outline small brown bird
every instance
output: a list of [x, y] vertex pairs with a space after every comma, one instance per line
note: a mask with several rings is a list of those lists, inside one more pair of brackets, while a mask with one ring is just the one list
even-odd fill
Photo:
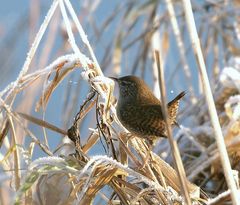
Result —
[[[120, 78], [116, 78], [110, 77], [118, 84], [119, 88], [119, 98], [117, 104], [117, 115], [120, 121], [125, 128], [133, 134], [148, 140], [152, 144], [156, 137], [167, 137], [166, 125], [163, 116], [161, 108], [161, 103], [154, 95], [150, 89], [143, 80], [135, 76], [125, 76]], [[178, 111], [179, 103], [180, 99], [185, 95], [185, 92], [181, 92], [177, 97], [168, 103], [168, 113], [170, 120], [171, 125], [177, 124], [176, 120], [176, 116]]]

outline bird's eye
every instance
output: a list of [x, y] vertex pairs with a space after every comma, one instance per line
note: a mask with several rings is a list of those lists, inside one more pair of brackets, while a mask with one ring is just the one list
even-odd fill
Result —
[[122, 81], [121, 84], [122, 86], [126, 86], [128, 83], [126, 81]]

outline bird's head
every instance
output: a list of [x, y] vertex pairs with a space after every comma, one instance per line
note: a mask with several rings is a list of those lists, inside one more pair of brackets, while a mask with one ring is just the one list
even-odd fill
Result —
[[145, 85], [144, 81], [141, 79], [135, 76], [129, 75], [130, 76], [126, 76], [119, 78], [110, 77], [110, 79], [114, 80], [114, 82], [118, 84], [119, 88], [119, 97], [122, 98], [136, 98], [139, 94], [141, 91], [142, 86]]

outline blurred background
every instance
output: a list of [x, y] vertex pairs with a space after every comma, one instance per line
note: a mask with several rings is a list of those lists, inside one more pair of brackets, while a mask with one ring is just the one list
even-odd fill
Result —
[[[104, 75], [117, 77], [132, 74], [143, 78], [151, 88], [157, 97], [161, 96], [158, 88], [157, 73], [153, 57], [154, 49], [160, 49], [165, 70], [166, 89], [169, 101], [182, 91], [188, 91], [181, 105], [179, 117], [179, 122], [185, 126], [191, 127], [202, 124], [206, 121], [206, 107], [202, 110], [203, 114], [196, 119], [190, 109], [195, 110], [200, 102], [205, 106], [204, 99], [202, 95], [202, 87], [198, 74], [198, 65], [195, 58], [184, 16], [182, 1], [173, 0], [174, 11], [162, 0], [137, 1], [133, 0], [127, 1], [85, 0], [81, 1], [71, 0], [75, 10], [96, 56]], [[219, 77], [223, 69], [228, 66], [235, 66], [240, 53], [240, 4], [238, 0], [192, 0], [194, 15], [210, 81], [213, 91], [219, 86]], [[52, 3], [48, 0], [22, 0], [18, 2], [10, 0], [1, 2], [0, 13], [0, 91], [4, 90], [10, 83], [16, 79], [26, 59], [28, 52], [39, 29]], [[45, 83], [50, 80], [46, 77], [40, 78], [17, 94], [12, 103], [12, 109], [41, 118], [65, 130], [71, 125], [76, 114], [90, 90], [90, 86], [81, 76], [81, 67], [68, 74], [54, 91], [51, 96], [45, 110], [40, 109], [39, 112], [35, 112], [36, 105], [42, 95]], [[44, 35], [30, 66], [29, 73], [43, 69], [59, 57], [73, 52], [69, 44], [67, 34], [59, 8], [57, 8]], [[86, 140], [90, 133], [89, 128], [96, 128], [95, 112], [91, 111], [81, 124], [80, 130], [82, 141]], [[1, 189], [0, 195], [7, 194], [6, 200], [1, 197], [2, 204], [7, 204], [11, 199], [7, 181], [12, 177], [1, 166], [0, 173], [0, 186], [4, 185], [6, 189]], [[63, 138], [57, 133], [46, 130], [50, 150], [54, 150], [63, 142]], [[18, 142], [26, 152], [32, 142], [22, 130], [17, 129]], [[44, 132], [42, 128], [26, 121], [25, 123], [42, 143], [44, 140]], [[76, 27], [72, 23], [72, 29], [81, 52], [90, 57], [89, 52], [79, 36]], [[2, 160], [6, 156], [11, 140], [4, 139], [0, 152]], [[97, 143], [88, 155], [104, 154], [105, 152], [101, 143]], [[36, 145], [31, 156], [31, 160], [47, 155]], [[161, 154], [166, 145], [161, 148], [156, 148]], [[165, 153], [164, 157], [172, 163]]]

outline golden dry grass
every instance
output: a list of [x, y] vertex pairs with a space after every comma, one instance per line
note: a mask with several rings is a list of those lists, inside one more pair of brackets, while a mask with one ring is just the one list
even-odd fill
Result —
[[[101, 25], [97, 27], [91, 18], [92, 27], [96, 26], [94, 32], [96, 46], [103, 36], [109, 34], [105, 31], [111, 27], [117, 15], [121, 16], [116, 30], [109, 44], [102, 48], [103, 56], [99, 64], [92, 47], [88, 41], [87, 36], [68, 0], [62, 1], [54, 0], [52, 5], [36, 37], [17, 79], [0, 92], [0, 131], [1, 177], [0, 204], [20, 204], [161, 204], [184, 204], [184, 194], [180, 177], [184, 179], [192, 204], [232, 204], [229, 183], [225, 177], [233, 174], [228, 173], [224, 175], [222, 159], [227, 160], [219, 150], [207, 105], [204, 79], [196, 83], [198, 63], [192, 68], [189, 63], [189, 52], [194, 53], [188, 35], [184, 35], [187, 31], [182, 2], [162, 1], [119, 3]], [[197, 22], [199, 36], [205, 62], [212, 61], [207, 67], [214, 100], [223, 135], [239, 196], [239, 149], [240, 143], [239, 102], [240, 62], [239, 57], [239, 26], [237, 22], [239, 5], [237, 1], [223, 4], [217, 4], [207, 1], [202, 4], [193, 1], [194, 14], [198, 17]], [[117, 76], [123, 67], [132, 67], [130, 73], [153, 79], [154, 93], [159, 96], [158, 85], [158, 74], [154, 58], [154, 50], [161, 50], [163, 68], [165, 66], [165, 82], [164, 87], [167, 92], [174, 86], [178, 90], [187, 89], [188, 93], [183, 102], [179, 116], [180, 129], [176, 128], [173, 133], [173, 144], [177, 142], [187, 179], [183, 171], [176, 169], [173, 156], [174, 152], [168, 141], [161, 138], [155, 148], [150, 153], [147, 145], [143, 139], [129, 136], [116, 118], [115, 107], [116, 101], [113, 95], [113, 83], [103, 76], [103, 71]], [[63, 49], [48, 63], [44, 60], [52, 48], [52, 35], [48, 36], [44, 42], [46, 50], [37, 56], [36, 51], [40, 52], [39, 44], [43, 34], [47, 35], [45, 29], [49, 27], [55, 36], [59, 34], [54, 29], [54, 23], [47, 23], [51, 20], [60, 23], [60, 14], [61, 13], [65, 27], [61, 30], [64, 41]], [[52, 100], [56, 105], [63, 101], [64, 106], [60, 114], [64, 124], [60, 127], [48, 122], [44, 117], [52, 111], [46, 108]], [[172, 39], [175, 39], [179, 55], [174, 65], [176, 69], [168, 69], [164, 62], [169, 63], [166, 57], [172, 47]], [[78, 78], [80, 84], [84, 80], [88, 87], [81, 92], [63, 83], [71, 76], [76, 79], [80, 69], [82, 78]], [[62, 137], [61, 143], [53, 148], [49, 142], [52, 135], [46, 132], [46, 128], [55, 132]], [[64, 100], [53, 98], [54, 93], [62, 84], [66, 94]], [[33, 158], [36, 149], [44, 157]], [[41, 119], [33, 114], [33, 110], [42, 113]], [[89, 16], [96, 10], [89, 5]], [[149, 154], [148, 163], [143, 168], [143, 162]], [[159, 12], [158, 8], [163, 3], [167, 6]], [[78, 97], [85, 98], [79, 107]], [[136, 24], [142, 20], [140, 32]], [[82, 45], [76, 43], [79, 34]], [[33, 69], [37, 61], [40, 65], [37, 69]], [[38, 126], [44, 129], [40, 132], [36, 131]], [[14, 198], [9, 195], [16, 191]], [[73, 53], [68, 55], [70, 47]]]

